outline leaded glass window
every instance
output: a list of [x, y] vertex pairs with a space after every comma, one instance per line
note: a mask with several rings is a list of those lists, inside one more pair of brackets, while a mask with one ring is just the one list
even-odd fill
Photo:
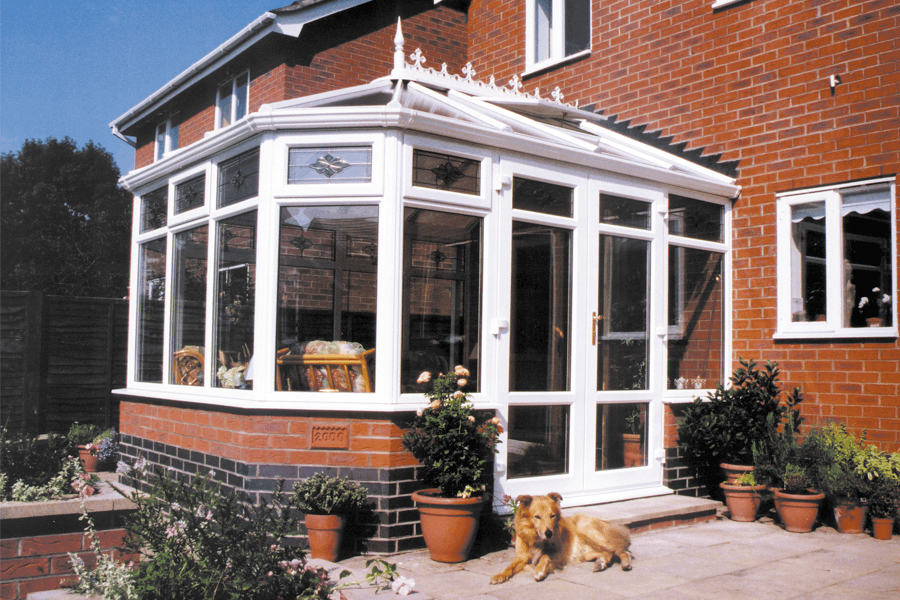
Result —
[[258, 195], [259, 179], [259, 148], [252, 150], [239, 155], [220, 164], [219, 169], [218, 194], [218, 207], [224, 207]]
[[317, 148], [293, 148], [289, 149], [288, 168], [288, 184], [370, 183], [372, 176], [372, 147], [319, 147]]
[[415, 150], [413, 156], [413, 185], [420, 187], [450, 191], [473, 195], [480, 195], [480, 161], [446, 154], [421, 150]]
[[198, 176], [175, 186], [175, 214], [179, 214], [203, 206], [205, 201], [205, 174]]
[[167, 222], [168, 198], [168, 190], [165, 186], [143, 195], [141, 199], [141, 224], [140, 229], [141, 233], [157, 229], [166, 226]]

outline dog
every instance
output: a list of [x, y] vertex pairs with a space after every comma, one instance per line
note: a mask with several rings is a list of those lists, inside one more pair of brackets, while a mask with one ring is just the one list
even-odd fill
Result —
[[531, 562], [534, 566], [535, 581], [542, 581], [552, 572], [569, 564], [594, 561], [594, 572], [605, 570], [612, 562], [614, 556], [619, 557], [623, 571], [632, 570], [631, 556], [628, 550], [631, 542], [629, 530], [625, 526], [611, 524], [598, 518], [585, 515], [562, 517], [560, 504], [563, 496], [554, 492], [544, 496], [521, 495], [516, 498], [517, 509], [514, 522], [516, 535], [516, 554], [511, 564], [503, 571], [492, 578], [490, 584], [499, 584], [507, 581]]

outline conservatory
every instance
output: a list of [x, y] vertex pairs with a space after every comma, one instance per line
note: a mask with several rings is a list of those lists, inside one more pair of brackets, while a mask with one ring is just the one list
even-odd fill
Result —
[[[567, 104], [558, 92], [524, 94], [517, 79], [503, 85], [477, 80], [470, 67], [462, 76], [428, 68], [418, 51], [407, 63], [400, 39], [392, 73], [367, 85], [267, 105], [122, 179], [135, 196], [128, 389], [118, 391], [124, 401], [250, 415], [328, 417], [381, 414], [392, 424], [422, 406], [421, 371], [444, 372], [460, 364], [470, 371], [468, 387], [477, 406], [496, 411], [505, 428], [496, 461], [496, 491], [512, 495], [557, 490], [573, 504], [667, 493], [662, 481], [666, 405], [687, 401], [725, 379], [730, 366], [730, 207], [739, 190], [732, 178], [610, 130], [601, 115]], [[323, 428], [320, 448], [351, 447], [354, 427], [335, 433]], [[279, 462], [243, 454], [245, 463]]]

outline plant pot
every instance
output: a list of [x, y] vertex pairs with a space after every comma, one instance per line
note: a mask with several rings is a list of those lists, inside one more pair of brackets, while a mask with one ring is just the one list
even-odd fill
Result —
[[868, 507], [856, 500], [845, 498], [835, 498], [831, 500], [837, 530], [841, 533], [852, 534], [858, 534], [863, 533], [866, 520], [866, 515]]
[[891, 540], [894, 524], [894, 518], [887, 518], [871, 517], [872, 523], [872, 533], [874, 538], [880, 540]]
[[630, 467], [643, 466], [644, 462], [643, 455], [643, 448], [641, 440], [641, 434], [635, 434], [623, 433], [622, 437], [624, 460], [624, 467]]
[[723, 483], [720, 485], [725, 495], [725, 501], [732, 520], [740, 522], [754, 522], [761, 503], [761, 492], [765, 489], [765, 485], [749, 486], [742, 486]]
[[725, 479], [725, 483], [732, 484], [742, 475], [749, 472], [753, 472], [754, 468], [752, 465], [744, 465], [725, 463], [721, 463], [720, 466], [723, 472]]
[[79, 460], [82, 462], [85, 472], [91, 473], [100, 471], [100, 461], [99, 457], [91, 454], [91, 450], [87, 450], [86, 445], [78, 445]]
[[799, 533], [807, 533], [811, 531], [818, 515], [820, 505], [825, 497], [824, 493], [818, 493], [813, 490], [806, 494], [789, 494], [781, 490], [775, 489], [775, 503], [777, 512], [787, 531]]
[[322, 515], [316, 514], [306, 514], [304, 521], [308, 534], [311, 558], [323, 559], [335, 563], [339, 557], [345, 523], [345, 516], [329, 514]]
[[866, 318], [866, 322], [868, 327], [872, 328], [873, 327], [882, 327], [883, 325], [882, 319], [879, 317], [869, 317], [871, 318]]
[[456, 563], [466, 561], [474, 543], [479, 524], [479, 517], [485, 501], [483, 495], [466, 498], [452, 498], [442, 497], [437, 489], [427, 489], [416, 492], [412, 495], [419, 511], [423, 536], [432, 560], [445, 563]]

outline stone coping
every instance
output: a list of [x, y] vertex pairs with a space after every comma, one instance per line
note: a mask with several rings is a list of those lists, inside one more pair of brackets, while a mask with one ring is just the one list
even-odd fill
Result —
[[[82, 500], [76, 496], [72, 498], [48, 501], [22, 502], [6, 502], [0, 503], [0, 520], [8, 520], [76, 514], [82, 514], [81, 506]], [[84, 505], [89, 513], [128, 511], [135, 509], [135, 505], [129, 498], [124, 496], [114, 489], [110, 483], [114, 483], [123, 492], [130, 495], [132, 488], [118, 483], [118, 477], [116, 473], [108, 472], [101, 472], [97, 474], [101, 484], [95, 494], [84, 499]]]

